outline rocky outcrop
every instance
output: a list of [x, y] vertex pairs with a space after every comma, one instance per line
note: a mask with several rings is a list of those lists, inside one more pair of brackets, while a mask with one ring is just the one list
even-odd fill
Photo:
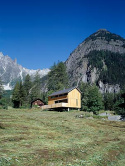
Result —
[[[69, 57], [66, 61], [65, 63], [67, 68], [67, 71], [69, 75], [70, 83], [72, 85], [78, 85], [79, 82], [82, 81], [86, 83], [89, 82], [89, 83], [93, 83], [97, 81], [99, 77], [99, 70], [96, 68], [91, 68], [90, 64], [89, 66], [89, 61], [86, 55], [87, 55], [92, 51], [94, 50], [101, 51], [101, 50], [115, 52], [113, 53], [118, 53], [122, 54], [125, 53], [125, 39], [115, 34], [113, 34], [108, 31], [104, 29], [102, 29], [93, 34], [84, 41], [71, 53]], [[118, 88], [114, 88], [118, 86], [116, 85], [104, 85], [104, 83], [102, 88], [102, 83], [99, 87], [103, 89], [100, 91], [104, 92], [107, 91], [112, 92], [117, 89], [120, 89]]]
[[103, 82], [99, 81], [98, 86], [99, 84], [99, 88], [102, 94], [103, 93], [108, 93], [106, 92], [111, 93], [118, 93], [120, 90], [120, 86], [118, 84], [114, 85], [108, 84], [109, 83], [105, 84]]

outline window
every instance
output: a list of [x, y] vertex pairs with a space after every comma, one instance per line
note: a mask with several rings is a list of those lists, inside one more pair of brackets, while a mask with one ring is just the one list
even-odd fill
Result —
[[57, 103], [68, 103], [68, 99], [63, 99], [65, 100], [59, 100], [55, 101], [55, 105]]
[[64, 94], [60, 94], [59, 97], [69, 95], [66, 93]]
[[58, 95], [54, 96], [51, 96], [51, 99], [59, 97], [66, 96], [69, 94], [67, 93]]

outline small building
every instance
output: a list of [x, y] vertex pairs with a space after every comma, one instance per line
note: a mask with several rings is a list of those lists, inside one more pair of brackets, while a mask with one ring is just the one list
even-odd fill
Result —
[[80, 90], [76, 87], [72, 87], [72, 88], [65, 89], [60, 91], [55, 92], [48, 96], [48, 105], [42, 106], [42, 109], [56, 109], [60, 108], [61, 109], [63, 108], [69, 110], [71, 108], [80, 109], [81, 107], [81, 94]]
[[40, 107], [40, 109], [43, 105], [44, 107], [44, 103], [41, 99], [37, 98], [38, 99], [34, 99], [31, 103], [31, 109], [34, 105], [36, 107]]

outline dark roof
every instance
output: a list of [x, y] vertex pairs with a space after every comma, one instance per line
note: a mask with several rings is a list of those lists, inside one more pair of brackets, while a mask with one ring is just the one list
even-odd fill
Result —
[[36, 101], [39, 100], [42, 102], [43, 102], [42, 99], [38, 98], [35, 99], [30, 102], [32, 103]]
[[53, 96], [63, 94], [68, 93], [73, 90], [76, 89], [81, 93], [79, 89], [77, 87], [73, 87], [59, 91], [55, 92], [48, 96]]

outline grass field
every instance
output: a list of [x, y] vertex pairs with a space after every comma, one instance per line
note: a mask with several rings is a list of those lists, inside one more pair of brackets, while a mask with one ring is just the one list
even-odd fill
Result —
[[55, 112], [35, 110], [0, 110], [0, 166], [59, 166], [63, 165], [66, 166], [125, 166], [125, 122], [112, 122], [104, 120], [98, 119], [79, 118], [75, 116], [83, 113], [81, 112], [72, 111], [70, 112]]

